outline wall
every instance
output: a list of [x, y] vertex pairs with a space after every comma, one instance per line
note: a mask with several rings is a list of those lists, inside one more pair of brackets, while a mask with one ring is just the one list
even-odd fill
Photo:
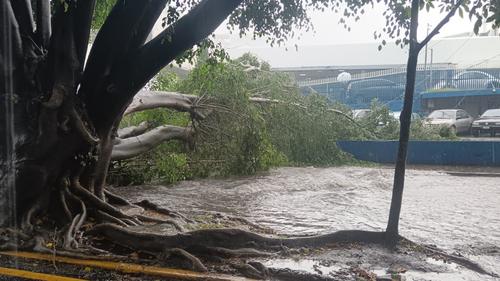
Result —
[[[500, 142], [494, 141], [410, 141], [408, 151], [407, 163], [412, 164], [439, 165], [474, 166], [500, 166]], [[353, 155], [356, 159], [380, 163], [395, 163], [398, 146], [398, 141], [338, 141], [337, 144], [341, 149]]]

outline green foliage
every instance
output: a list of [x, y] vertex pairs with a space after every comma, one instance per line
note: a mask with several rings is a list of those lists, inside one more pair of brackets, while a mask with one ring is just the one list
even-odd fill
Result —
[[92, 29], [96, 30], [100, 28], [104, 23], [108, 15], [113, 7], [117, 1], [118, 0], [97, 0], [95, 6], [95, 8], [92, 23]]
[[212, 108], [212, 112], [199, 124], [196, 142], [196, 151], [191, 154], [192, 164], [192, 169], [197, 176], [211, 176], [252, 174], [256, 172], [280, 164], [285, 158], [277, 152], [267, 139], [267, 135], [265, 125], [258, 111], [250, 102], [248, 98], [248, 86], [246, 74], [235, 66], [228, 64], [219, 63], [201, 65], [195, 69], [183, 84], [182, 91], [201, 96], [206, 100], [205, 107]]
[[[383, 105], [376, 100], [371, 103], [370, 113], [358, 120], [359, 124], [369, 131], [373, 133], [378, 139], [395, 140], [399, 139], [400, 126], [399, 121], [391, 115], [389, 108]], [[411, 121], [410, 132], [410, 139], [417, 140], [429, 140], [452, 139], [457, 138], [452, 131], [446, 126], [441, 127], [433, 126], [429, 126], [425, 124], [423, 119], [419, 118]]]
[[[350, 121], [343, 116], [329, 111], [332, 107], [325, 97], [313, 94], [306, 97], [300, 94], [292, 79], [287, 74], [268, 72], [269, 66], [248, 53], [230, 63], [221, 63], [213, 65], [205, 65], [195, 69], [186, 83], [185, 91], [206, 95], [223, 109], [211, 114], [207, 122], [210, 133], [197, 143], [197, 147], [208, 145], [202, 154], [204, 159], [216, 157], [219, 163], [226, 163], [226, 167], [221, 169], [228, 172], [217, 172], [214, 174], [245, 174], [281, 164], [310, 165], [329, 165], [343, 163], [349, 158], [337, 148], [335, 141], [344, 138], [359, 138], [357, 127], [345, 125]], [[268, 100], [270, 102], [258, 103], [249, 101], [250, 96]], [[244, 71], [249, 66], [260, 68], [260, 71]], [[235, 158], [235, 153], [241, 155]]]
[[[153, 150], [133, 159], [112, 163], [108, 182], [121, 185], [134, 184], [140, 184], [146, 182], [152, 182], [171, 183], [192, 177], [189, 165], [189, 158], [186, 152], [187, 150], [184, 144], [178, 141], [170, 141], [162, 144]], [[125, 117], [120, 124], [120, 128], [139, 124], [146, 120], [151, 128], [162, 125], [172, 125], [186, 127], [190, 122], [190, 118], [189, 114], [161, 108], [137, 112]], [[167, 69], [160, 72], [150, 84], [150, 87], [154, 90], [175, 91], [179, 83], [179, 79], [175, 73], [171, 72]]]
[[[285, 165], [311, 165], [320, 166], [346, 164], [354, 161], [349, 155], [341, 151], [336, 145], [337, 140], [371, 139], [397, 139], [399, 135], [399, 122], [390, 113], [388, 108], [374, 101], [367, 117], [353, 121], [350, 116], [352, 111], [343, 104], [332, 104], [324, 97], [317, 94], [303, 95], [288, 75], [281, 73], [267, 71], [268, 65], [249, 53], [230, 63], [207, 63], [198, 65], [184, 81], [179, 81], [176, 75], [165, 71], [161, 72], [151, 87], [156, 90], [177, 91], [200, 96], [199, 106], [205, 109], [206, 120], [194, 123], [196, 131], [194, 150], [188, 150], [182, 143], [173, 141], [165, 143], [154, 150], [137, 158], [118, 165], [116, 170], [129, 171], [129, 177], [121, 178], [122, 183], [138, 183], [146, 181], [157, 181], [168, 183], [192, 177], [243, 175], [253, 174], [273, 167]], [[136, 125], [146, 120], [155, 126], [168, 124], [187, 127], [191, 122], [189, 114], [163, 109], [154, 109], [133, 114], [122, 121], [122, 126]], [[438, 128], [424, 126], [421, 120], [414, 120], [411, 129], [411, 137], [415, 139], [441, 139]], [[259, 98], [261, 102], [252, 101], [251, 98]], [[249, 66], [259, 69], [248, 71]]]
[[376, 100], [373, 100], [371, 104], [370, 110], [371, 110], [368, 114], [359, 120], [359, 123], [367, 130], [374, 133], [375, 136], [380, 139], [397, 139], [399, 136], [399, 121], [394, 118], [391, 114], [388, 107], [381, 104]]
[[151, 81], [150, 86], [151, 90], [162, 91], [160, 90], [167, 91], [173, 91], [178, 88], [180, 81], [180, 80], [176, 73], [168, 71], [168, 68], [163, 70]]

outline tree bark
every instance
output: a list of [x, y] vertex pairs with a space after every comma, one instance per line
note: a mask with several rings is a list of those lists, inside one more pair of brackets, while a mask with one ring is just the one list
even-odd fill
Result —
[[387, 241], [394, 244], [399, 236], [399, 223], [405, 179], [405, 171], [409, 137], [411, 122], [411, 117], [413, 102], [413, 98], [415, 86], [418, 58], [419, 53], [424, 46], [432, 39], [457, 11], [460, 6], [465, 2], [461, 0], [454, 4], [447, 14], [426, 37], [420, 44], [417, 40], [418, 19], [419, 7], [419, 0], [412, 0], [411, 8], [410, 31], [409, 37], [410, 45], [407, 66], [405, 94], [404, 99], [403, 109], [400, 116], [400, 133], [398, 151], [396, 161], [392, 196], [388, 223], [386, 230]]
[[148, 122], [144, 121], [139, 124], [140, 125], [135, 126], [131, 126], [120, 129], [117, 131], [117, 135], [119, 139], [123, 139], [139, 135], [144, 133], [149, 129], [149, 125]]
[[189, 112], [199, 119], [204, 119], [200, 112], [196, 111], [196, 103], [199, 97], [192, 95], [181, 94], [176, 92], [152, 91], [140, 91], [134, 98], [130, 105], [126, 108], [124, 115], [130, 114], [134, 112], [162, 107], [185, 112]]
[[[85, 93], [87, 103], [89, 107], [89, 115], [92, 120], [100, 120], [95, 123], [97, 132], [107, 132], [121, 117], [136, 93], [157, 73], [165, 66], [188, 49], [192, 47], [212, 33], [243, 0], [228, 0], [224, 1], [214, 0], [203, 0], [189, 12], [170, 26], [155, 38], [136, 50], [132, 51], [121, 62], [110, 68], [106, 78], [100, 86], [89, 94]], [[116, 28], [124, 28], [120, 26]]]
[[183, 127], [164, 125], [155, 128], [141, 135], [127, 138], [125, 139], [117, 139], [114, 145], [110, 160], [123, 160], [132, 158], [142, 154], [154, 148], [165, 141], [176, 139], [188, 142], [192, 141], [194, 130], [190, 127]]
[[402, 200], [404, 186], [407, 151], [411, 121], [411, 117], [413, 101], [413, 96], [415, 87], [416, 71], [419, 51], [417, 37], [418, 22], [419, 0], [412, 0], [411, 8], [410, 37], [410, 42], [409, 55], [407, 64], [406, 83], [403, 109], [400, 118], [400, 133], [398, 151], [396, 161], [392, 196], [389, 217], [386, 232], [389, 241], [396, 241], [399, 234], [399, 222]]
[[[158, 58], [143, 78], [153, 76], [158, 70], [211, 33], [241, 1], [224, 1], [204, 0], [184, 17], [175, 22], [169, 30], [175, 36], [165, 45], [160, 37], [154, 43], [145, 45], [145, 41], [167, 0], [131, 1], [119, 0], [97, 37], [86, 66], [85, 60], [95, 0], [61, 1], [2, 0], [0, 4], [0, 58], [2, 66], [0, 70], [0, 94], [2, 110], [0, 117], [0, 134], [12, 138], [1, 138], [1, 168], [0, 179], [2, 200], [6, 200], [16, 206], [2, 223], [21, 221], [29, 229], [38, 214], [55, 211], [48, 216], [58, 223], [69, 223], [71, 233], [75, 233], [87, 215], [85, 204], [89, 202], [106, 207], [105, 211], [114, 210], [106, 204], [104, 188], [108, 165], [111, 160], [116, 129], [126, 107], [146, 80], [126, 73], [135, 73], [136, 63], [139, 56]], [[129, 133], [148, 144], [173, 138], [191, 141], [192, 129], [163, 126], [148, 133], [140, 129]], [[189, 112], [200, 119], [202, 115], [196, 111], [197, 104], [193, 97], [171, 95], [169, 106], [175, 109]], [[145, 146], [141, 147], [126, 137], [116, 151], [123, 155], [145, 151]], [[122, 92], [114, 92], [118, 83]], [[71, 240], [64, 245], [73, 245]]]

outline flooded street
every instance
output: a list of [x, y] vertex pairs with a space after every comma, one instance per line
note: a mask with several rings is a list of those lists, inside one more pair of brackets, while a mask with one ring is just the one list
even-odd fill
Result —
[[[278, 233], [292, 235], [321, 234], [345, 229], [384, 230], [389, 210], [393, 172], [390, 168], [339, 167], [327, 168], [280, 168], [263, 175], [250, 177], [219, 180], [205, 180], [187, 181], [171, 186], [157, 186], [125, 187], [117, 189], [120, 193], [137, 200], [147, 199], [166, 207], [188, 214], [220, 213], [239, 216], [273, 229]], [[450, 252], [458, 250], [491, 269], [500, 268], [499, 248], [500, 244], [500, 193], [499, 178], [493, 176], [454, 175], [439, 171], [411, 169], [407, 171], [406, 186], [402, 208], [400, 233], [411, 240], [428, 244], [433, 244]]]

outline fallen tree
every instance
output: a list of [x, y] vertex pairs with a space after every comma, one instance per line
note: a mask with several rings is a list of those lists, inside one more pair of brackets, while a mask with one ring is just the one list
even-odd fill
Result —
[[[183, 127], [168, 125], [163, 125], [150, 129], [146, 121], [136, 126], [132, 126], [119, 129], [115, 138], [111, 155], [111, 161], [116, 161], [128, 159], [135, 157], [153, 149], [164, 142], [172, 140], [179, 140], [192, 145], [195, 131], [193, 126]], [[190, 114], [193, 122], [199, 121], [205, 118], [202, 112], [203, 107], [198, 103], [200, 97], [171, 92], [153, 91], [140, 91], [134, 98], [123, 114], [126, 115], [140, 111], [158, 108], [162, 108], [191, 113]]]

